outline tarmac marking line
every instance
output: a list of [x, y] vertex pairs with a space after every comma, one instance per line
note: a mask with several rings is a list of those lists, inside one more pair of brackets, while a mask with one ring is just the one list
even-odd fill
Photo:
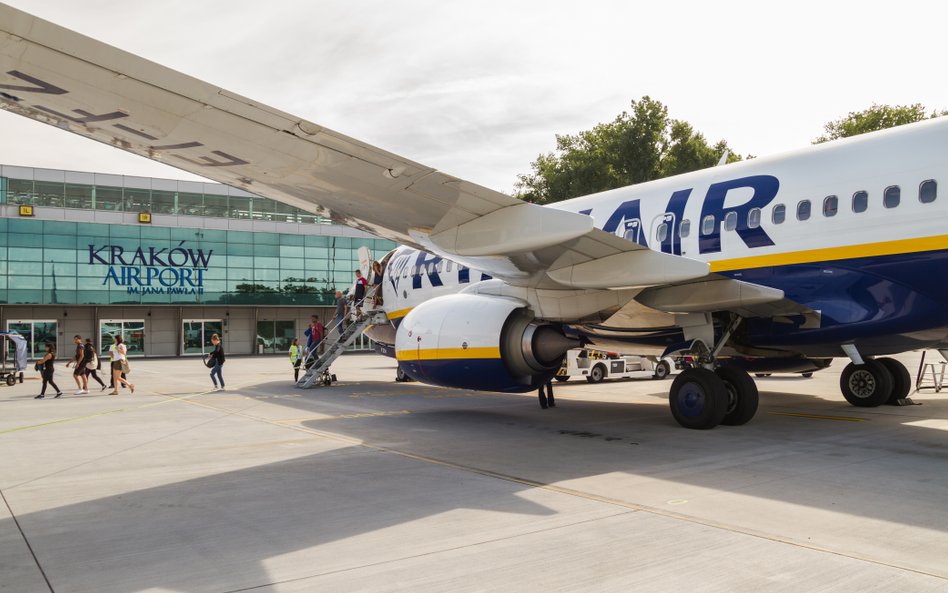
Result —
[[784, 416], [805, 418], [827, 420], [831, 420], [847, 422], [858, 422], [871, 420], [869, 418], [859, 417], [854, 417], [836, 416], [787, 412], [774, 412], [772, 411], [767, 414]]
[[307, 417], [276, 420], [273, 422], [282, 423], [305, 422], [318, 421], [375, 417], [382, 417], [406, 415], [413, 413], [407, 410], [401, 410], [392, 412], [377, 412], [355, 413], [327, 416]]

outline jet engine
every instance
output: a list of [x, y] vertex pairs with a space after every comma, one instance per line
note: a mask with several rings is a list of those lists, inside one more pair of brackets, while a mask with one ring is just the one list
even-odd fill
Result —
[[506, 392], [523, 392], [535, 389], [554, 375], [568, 349], [580, 346], [579, 341], [565, 336], [561, 328], [553, 324], [537, 320], [524, 302], [513, 298], [468, 294], [455, 294], [431, 299], [414, 308], [403, 320], [396, 333], [396, 356], [402, 369], [415, 380], [446, 387]]

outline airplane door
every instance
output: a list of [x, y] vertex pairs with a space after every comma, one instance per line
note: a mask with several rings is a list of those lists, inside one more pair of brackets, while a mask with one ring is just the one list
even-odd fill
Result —
[[681, 252], [679, 241], [676, 216], [674, 213], [667, 212], [653, 219], [652, 228], [652, 238], [662, 252], [679, 255]]
[[361, 246], [358, 250], [359, 268], [364, 278], [369, 278], [369, 273], [370, 273], [373, 260], [371, 252], [369, 248], [365, 246]]

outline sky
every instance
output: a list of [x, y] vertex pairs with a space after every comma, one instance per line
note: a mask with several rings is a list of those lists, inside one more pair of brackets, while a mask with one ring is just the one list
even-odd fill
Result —
[[[11, 0], [8, 4], [141, 56], [458, 177], [501, 191], [512, 192], [518, 174], [527, 173], [538, 155], [555, 149], [555, 134], [571, 134], [612, 119], [645, 94], [666, 104], [672, 117], [688, 121], [712, 143], [724, 138], [736, 153], [763, 156], [804, 147], [822, 133], [823, 124], [876, 103], [901, 104], [921, 103], [930, 109], [948, 109], [942, 25], [948, 20], [948, 2], [905, 0], [898, 3], [870, 1], [721, 2], [504, 1], [338, 0], [253, 2], [174, 0], [139, 2], [104, 0]], [[198, 179], [192, 175], [0, 110], [0, 163], [180, 179]]]

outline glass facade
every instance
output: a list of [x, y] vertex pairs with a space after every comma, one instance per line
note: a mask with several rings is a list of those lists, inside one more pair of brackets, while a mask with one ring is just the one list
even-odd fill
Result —
[[0, 178], [0, 203], [46, 207], [100, 210], [118, 212], [145, 212], [160, 214], [315, 224], [330, 224], [327, 219], [288, 205], [221, 184], [54, 170], [4, 166]]
[[0, 217], [0, 304], [111, 304], [332, 305], [335, 288], [347, 290], [353, 281], [353, 270], [358, 267], [358, 248], [366, 244], [377, 259], [396, 246], [392, 241], [321, 235], [310, 235], [58, 221]]

